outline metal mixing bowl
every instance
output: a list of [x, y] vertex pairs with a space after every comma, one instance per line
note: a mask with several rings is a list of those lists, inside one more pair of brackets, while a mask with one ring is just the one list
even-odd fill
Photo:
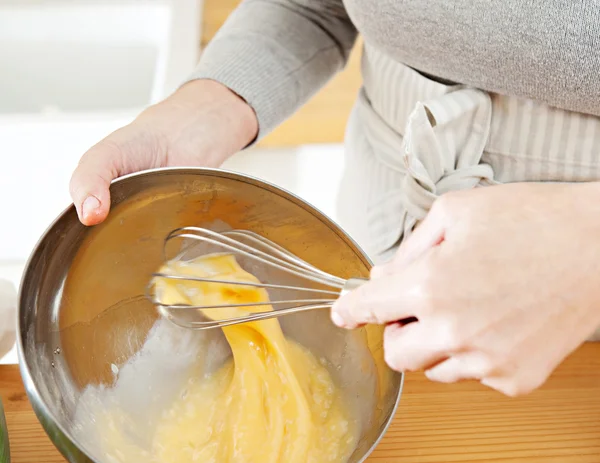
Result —
[[[91, 384], [113, 385], [114, 374], [140, 349], [157, 318], [157, 311], [141, 296], [152, 272], [163, 262], [163, 239], [172, 229], [192, 225], [218, 228], [229, 227], [254, 231], [281, 245], [322, 270], [344, 278], [368, 276], [370, 265], [368, 258], [336, 224], [302, 200], [277, 187], [249, 177], [219, 170], [182, 168], [147, 171], [118, 179], [111, 187], [113, 209], [107, 222], [91, 229], [80, 225], [74, 208], [70, 207], [51, 225], [37, 245], [26, 268], [19, 295], [19, 350], [21, 371], [27, 392], [38, 418], [56, 446], [70, 462], [104, 463], [88, 443], [76, 438], [73, 427], [74, 412], [83, 388]], [[332, 374], [359, 418], [361, 438], [349, 462], [363, 462], [386, 431], [396, 409], [401, 392], [403, 376], [388, 369], [383, 358], [383, 327], [371, 326], [352, 331], [338, 329], [330, 321], [326, 310], [291, 315], [280, 319], [284, 332], [319, 356], [326, 358]], [[157, 364], [138, 383], [135, 398], [127, 404], [132, 412], [139, 411], [138, 429], [148, 429], [151, 399], [161, 387], [166, 398], [183, 376], [170, 364]], [[224, 353], [209, 351], [223, 348], [220, 329], [192, 333], [206, 343], [202, 356], [213, 360]]]

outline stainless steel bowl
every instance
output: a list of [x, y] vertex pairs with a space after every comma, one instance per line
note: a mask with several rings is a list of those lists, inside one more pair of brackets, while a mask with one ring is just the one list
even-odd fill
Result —
[[[36, 246], [25, 271], [19, 298], [19, 350], [21, 371], [29, 398], [38, 417], [53, 442], [69, 461], [103, 463], [89, 444], [75, 437], [73, 426], [74, 411], [83, 388], [91, 384], [113, 384], [115, 367], [120, 368], [140, 349], [157, 318], [157, 311], [141, 296], [152, 272], [161, 264], [163, 239], [171, 229], [191, 225], [247, 229], [263, 235], [327, 272], [344, 278], [367, 276], [371, 263], [353, 241], [331, 220], [292, 194], [259, 180], [221, 170], [175, 168], [149, 171], [118, 179], [111, 187], [113, 208], [108, 221], [90, 229], [79, 224], [74, 207], [68, 208], [49, 228]], [[359, 416], [361, 437], [350, 462], [363, 462], [387, 430], [401, 395], [403, 376], [388, 369], [383, 358], [383, 329], [376, 325], [349, 332], [335, 328], [326, 310], [287, 316], [281, 319], [284, 332], [327, 360], [335, 379]], [[134, 401], [142, 412], [156, 391], [156, 380], [166, 365], [158, 365], [142, 383]], [[220, 331], [194, 332], [207, 338], [222, 336]], [[210, 350], [223, 344], [208, 343], [206, 358], [216, 358]], [[141, 413], [139, 426], [147, 425], [147, 414]], [[177, 374], [172, 374], [172, 383], [177, 381]]]

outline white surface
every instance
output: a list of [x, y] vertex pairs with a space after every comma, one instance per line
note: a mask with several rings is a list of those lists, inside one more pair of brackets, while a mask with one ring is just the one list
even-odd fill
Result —
[[342, 145], [308, 145], [294, 148], [284, 149], [249, 150], [239, 153], [224, 164], [223, 168], [251, 175], [275, 184], [299, 196], [335, 220], [335, 204], [337, 191], [341, 178], [344, 159]]

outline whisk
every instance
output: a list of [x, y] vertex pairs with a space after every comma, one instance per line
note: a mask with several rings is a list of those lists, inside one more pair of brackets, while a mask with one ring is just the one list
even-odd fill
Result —
[[[312, 310], [330, 308], [339, 297], [369, 281], [362, 278], [351, 278], [346, 280], [327, 273], [311, 265], [275, 243], [253, 232], [242, 230], [235, 230], [219, 232], [197, 227], [183, 227], [173, 231], [164, 239], [165, 255], [168, 243], [175, 239], [187, 239], [195, 241], [194, 245], [185, 247], [175, 259], [183, 260], [187, 252], [195, 252], [199, 254], [233, 254], [239, 260], [245, 260], [246, 268], [251, 267], [256, 270], [249, 273], [262, 273], [266, 275], [264, 282], [234, 281], [191, 276], [173, 275], [166, 273], [153, 273], [153, 279], [148, 286], [146, 295], [157, 307], [162, 316], [179, 326], [191, 329], [200, 330], [227, 326], [272, 318]], [[214, 320], [208, 318], [201, 312], [206, 309], [237, 308], [265, 306], [265, 302], [218, 305], [164, 305], [152, 290], [156, 278], [233, 285], [248, 286], [267, 289], [270, 296], [271, 311], [253, 312], [238, 317]], [[273, 282], [274, 271], [282, 281], [278, 283]], [[288, 280], [305, 282], [306, 284], [292, 284]], [[293, 297], [285, 296], [292, 293]]]

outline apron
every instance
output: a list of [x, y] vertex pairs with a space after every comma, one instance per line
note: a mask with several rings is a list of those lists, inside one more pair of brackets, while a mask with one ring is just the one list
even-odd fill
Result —
[[[363, 85], [349, 120], [346, 136], [346, 159], [337, 205], [337, 221], [377, 264], [390, 260], [401, 241], [410, 233], [417, 222], [424, 219], [436, 198], [449, 191], [503, 183], [532, 181], [579, 182], [600, 180], [600, 118], [558, 109], [531, 100], [495, 94], [459, 85], [448, 85], [435, 81], [392, 59], [372, 46], [365, 45], [362, 60]], [[600, 341], [600, 328], [593, 338]]]

